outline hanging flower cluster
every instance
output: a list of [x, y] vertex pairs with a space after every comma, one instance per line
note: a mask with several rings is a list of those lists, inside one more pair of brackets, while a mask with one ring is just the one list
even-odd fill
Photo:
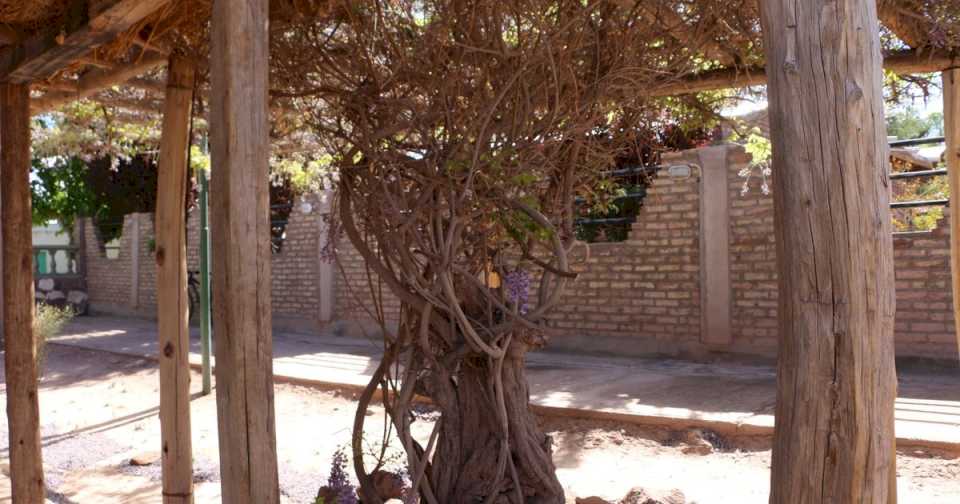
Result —
[[327, 486], [336, 496], [336, 504], [358, 504], [358, 500], [356, 492], [356, 488], [350, 481], [347, 471], [347, 457], [343, 449], [341, 448], [334, 453], [331, 465], [331, 471], [327, 482]]
[[524, 270], [518, 268], [506, 274], [505, 279], [506, 295], [509, 301], [515, 304], [521, 314], [526, 314], [529, 308], [528, 301], [531, 277], [529, 273]]

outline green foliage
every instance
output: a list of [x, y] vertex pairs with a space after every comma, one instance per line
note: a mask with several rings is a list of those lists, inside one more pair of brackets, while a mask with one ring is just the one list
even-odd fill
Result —
[[74, 314], [70, 307], [59, 308], [41, 303], [37, 305], [33, 325], [36, 343], [36, 356], [38, 367], [42, 368], [44, 362], [46, 357], [46, 342], [60, 333], [65, 325], [73, 318]]
[[770, 140], [760, 134], [759, 129], [755, 128], [746, 138], [744, 146], [746, 152], [752, 156], [753, 163], [762, 163], [770, 161], [772, 157], [772, 145]]
[[59, 157], [68, 158], [79, 157], [85, 160], [104, 157], [129, 159], [148, 151], [156, 150], [159, 143], [160, 118], [145, 118], [137, 122], [126, 121], [114, 110], [92, 101], [81, 100], [72, 103], [55, 112], [43, 115], [37, 122], [33, 130], [33, 138], [32, 143], [34, 156], [41, 158]]
[[943, 128], [943, 114], [938, 112], [931, 113], [925, 117], [911, 105], [886, 115], [887, 130], [887, 134], [902, 140], [909, 139], [920, 138], [942, 134]]
[[72, 229], [74, 221], [77, 216], [97, 214], [99, 209], [97, 201], [86, 180], [87, 167], [79, 158], [49, 158], [45, 160], [34, 159], [32, 163], [31, 183], [33, 222], [37, 225], [44, 225], [52, 221], [59, 221], [65, 230]]
[[[637, 217], [642, 203], [642, 198], [625, 198], [629, 194], [643, 194], [646, 190], [646, 183], [636, 183], [620, 184], [614, 181], [606, 180], [597, 185], [604, 190], [605, 195], [590, 206], [584, 217], [591, 219], [624, 218]], [[601, 241], [619, 242], [627, 240], [631, 223], [578, 223], [575, 227], [575, 232], [578, 239], [589, 243]]]
[[275, 184], [289, 184], [295, 193], [299, 194], [308, 193], [315, 193], [332, 186], [331, 182], [333, 157], [325, 154], [318, 159], [296, 155], [281, 157], [275, 158], [271, 161], [271, 181]]

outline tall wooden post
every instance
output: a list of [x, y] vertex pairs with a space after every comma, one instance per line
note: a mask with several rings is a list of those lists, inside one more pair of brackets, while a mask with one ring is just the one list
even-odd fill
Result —
[[960, 69], [951, 69], [942, 72], [942, 82], [944, 106], [944, 130], [946, 146], [945, 156], [948, 174], [950, 193], [950, 224], [952, 284], [955, 332], [960, 349]]
[[33, 282], [31, 196], [29, 183], [30, 163], [30, 132], [29, 89], [28, 85], [0, 84], [0, 188], [0, 214], [2, 222], [3, 319], [10, 470], [13, 501], [19, 504], [42, 504], [45, 500], [45, 493], [40, 434], [38, 392], [38, 373], [35, 335], [33, 330], [34, 300]]
[[777, 399], [770, 503], [775, 504], [835, 503], [895, 503], [895, 469], [894, 403], [896, 392], [893, 328], [895, 306], [888, 151], [882, 103], [882, 62], [875, 0], [770, 0], [761, 2], [773, 145], [775, 217], [779, 274], [779, 346]]
[[156, 214], [156, 241], [158, 329], [160, 352], [160, 409], [162, 452], [163, 502], [169, 504], [193, 503], [192, 464], [192, 448], [190, 414], [189, 324], [187, 284], [185, 208], [185, 199], [188, 177], [187, 154], [195, 70], [194, 62], [179, 56], [171, 56], [168, 64], [160, 149]]
[[215, 369], [222, 489], [223, 500], [232, 504], [274, 504], [279, 502], [272, 365], [271, 302], [271, 252], [269, 244], [268, 193], [268, 160], [269, 148], [267, 94], [268, 70], [268, 0], [215, 0], [212, 14], [210, 71], [211, 75], [211, 129], [212, 165], [211, 180], [213, 267]]

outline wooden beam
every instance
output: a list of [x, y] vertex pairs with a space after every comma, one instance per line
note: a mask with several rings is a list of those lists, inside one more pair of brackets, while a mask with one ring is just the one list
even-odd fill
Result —
[[93, 49], [111, 41], [143, 19], [167, 4], [170, 0], [109, 0], [95, 13], [82, 12], [68, 19], [66, 37], [62, 36], [61, 26], [54, 26], [15, 46], [6, 48], [0, 54], [0, 80], [18, 83], [26, 83], [46, 79], [70, 65], [73, 61], [86, 55]]
[[772, 460], [770, 504], [825, 503], [896, 503], [894, 408], [897, 384], [894, 357], [895, 297], [888, 150], [883, 108], [881, 51], [875, 0], [836, 0], [832, 2], [798, 2], [794, 0], [767, 0], [761, 3], [764, 46], [767, 52], [768, 88], [773, 149], [775, 221], [779, 286], [779, 336], [776, 417]]
[[946, 146], [945, 157], [948, 173], [950, 200], [949, 212], [950, 216], [951, 260], [953, 302], [954, 310], [954, 327], [960, 349], [960, 69], [955, 68], [942, 72], [942, 81], [944, 108], [944, 129]]
[[212, 163], [211, 181], [213, 288], [217, 301], [214, 305], [215, 369], [218, 415], [222, 499], [232, 504], [279, 504], [272, 361], [271, 292], [271, 259], [269, 213], [268, 163], [269, 151], [268, 76], [269, 50], [268, 21], [268, 0], [214, 0], [211, 19], [210, 104]]
[[139, 61], [110, 70], [93, 70], [86, 73], [78, 79], [76, 92], [59, 91], [55, 92], [49, 92], [42, 96], [33, 100], [31, 104], [31, 111], [34, 115], [49, 111], [73, 101], [89, 97], [107, 88], [124, 83], [130, 79], [139, 76], [156, 68], [166, 63], [167, 57], [154, 53], [147, 53]]
[[[706, 72], [667, 82], [661, 85], [652, 87], [647, 94], [652, 97], [663, 97], [694, 93], [762, 85], [766, 85], [767, 79], [765, 68], [760, 67], [738, 69], [724, 68]], [[958, 63], [959, 59], [940, 52], [919, 52], [912, 50], [889, 53], [884, 59], [884, 68], [894, 73], [902, 75], [939, 72]]]
[[2, 183], [0, 198], [0, 208], [2, 235], [2, 259], [3, 319], [10, 470], [13, 501], [19, 504], [41, 504], [45, 503], [38, 400], [38, 377], [36, 339], [33, 328], [34, 304], [32, 254], [32, 224], [30, 182], [30, 146], [29, 89], [26, 85], [0, 84], [0, 179]]
[[156, 214], [157, 309], [160, 356], [160, 420], [161, 424], [163, 499], [164, 504], [193, 504], [193, 499], [190, 407], [189, 324], [187, 284], [185, 199], [188, 176], [187, 157], [195, 71], [195, 64], [186, 58], [174, 56], [169, 61], [160, 146]]

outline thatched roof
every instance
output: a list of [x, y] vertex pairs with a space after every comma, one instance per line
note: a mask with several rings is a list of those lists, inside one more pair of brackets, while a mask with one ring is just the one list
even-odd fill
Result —
[[[35, 83], [36, 110], [48, 110], [79, 97], [90, 96], [109, 86], [126, 81], [161, 65], [170, 51], [192, 53], [203, 59], [207, 53], [206, 34], [212, 0], [0, 0], [0, 78]], [[651, 95], [667, 95], [764, 83], [763, 58], [759, 18], [758, 0], [604, 0], [611, 8], [627, 9], [644, 29], [647, 39], [665, 45], [674, 55], [669, 68], [650, 68], [651, 73], [662, 75], [664, 85], [644, 90]], [[897, 53], [887, 61], [898, 72], [932, 71], [952, 65], [960, 51], [960, 0], [878, 0], [878, 12], [884, 31], [885, 50]], [[357, 12], [356, 4], [365, 3], [352, 0], [271, 0], [271, 25], [275, 34], [307, 30]], [[275, 50], [271, 56], [278, 67], [295, 62], [300, 55]], [[475, 0], [474, 5], [490, 1], [492, 8], [502, 8], [501, 0]], [[139, 88], [146, 90], [159, 86], [141, 82]]]

